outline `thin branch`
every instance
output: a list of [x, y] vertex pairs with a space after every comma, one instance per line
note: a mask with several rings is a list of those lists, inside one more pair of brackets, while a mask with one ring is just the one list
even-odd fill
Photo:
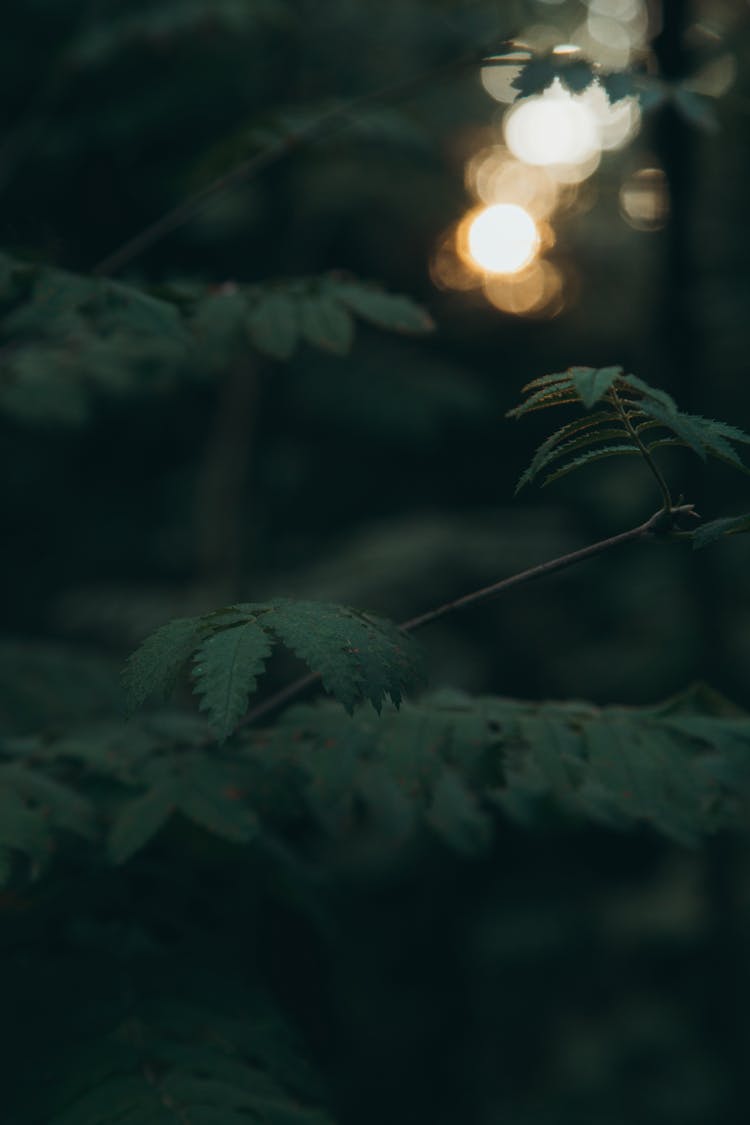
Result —
[[[490, 599], [511, 588], [568, 568], [626, 543], [672, 533], [683, 516], [696, 517], [692, 503], [671, 508], [667, 511], [661, 509], [643, 523], [629, 530], [525, 570], [437, 607], [400, 624], [399, 628], [405, 632], [413, 632], [453, 612]], [[320, 674], [313, 672], [299, 678], [248, 712], [239, 726], [248, 726], [300, 695], [320, 680]]]
[[617, 411], [629, 435], [639, 450], [656, 481], [663, 497], [663, 512], [668, 513], [673, 511], [673, 503], [670, 491], [667, 483], [651, 454], [650, 450], [642, 441], [637, 430], [633, 426], [627, 413], [624, 408], [617, 392], [613, 387], [611, 392], [613, 401]]
[[[193, 218], [215, 199], [241, 184], [246, 183], [290, 153], [307, 144], [337, 132], [349, 124], [351, 113], [372, 105], [397, 99], [413, 94], [438, 79], [480, 62], [487, 54], [487, 50], [476, 48], [465, 52], [453, 60], [351, 99], [323, 113], [309, 124], [279, 139], [257, 154], [243, 161], [170, 211], [101, 260], [91, 271], [97, 276], [108, 276], [118, 272], [163, 238]], [[492, 47], [512, 46], [512, 38]]]

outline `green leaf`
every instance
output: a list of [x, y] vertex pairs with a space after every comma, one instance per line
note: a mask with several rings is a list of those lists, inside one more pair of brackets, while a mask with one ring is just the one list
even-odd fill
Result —
[[549, 87], [558, 76], [558, 66], [553, 56], [549, 54], [541, 57], [533, 58], [521, 66], [520, 70], [511, 83], [511, 87], [518, 91], [517, 100], [539, 94]]
[[268, 291], [261, 294], [251, 306], [246, 322], [250, 341], [261, 353], [278, 360], [289, 360], [296, 349], [300, 329], [297, 303], [291, 296], [281, 291]]
[[391, 331], [409, 334], [423, 334], [433, 330], [434, 324], [428, 313], [409, 297], [387, 293], [375, 287], [358, 282], [347, 282], [331, 282], [330, 291], [333, 295], [359, 317], [378, 327]]
[[112, 862], [118, 865], [124, 863], [149, 843], [165, 825], [177, 805], [177, 794], [172, 786], [165, 784], [160, 787], [152, 789], [141, 796], [127, 802], [118, 813], [112, 825], [108, 840], [108, 853]]
[[615, 382], [622, 375], [622, 366], [612, 366], [599, 369], [584, 367], [574, 367], [569, 370], [574, 386], [586, 408], [590, 408], [605, 396]]
[[516, 493], [522, 485], [533, 479], [541, 471], [555, 460], [579, 449], [591, 447], [600, 442], [626, 438], [628, 433], [621, 426], [615, 429], [610, 428], [604, 429], [595, 428], [579, 437], [547, 449], [543, 453], [538, 453], [531, 465], [523, 475], [516, 489]]
[[551, 406], [574, 404], [581, 401], [570, 380], [543, 387], [533, 393], [524, 401], [507, 412], [506, 416], [518, 419], [527, 413], [537, 409], [544, 409]]
[[644, 414], [658, 421], [674, 433], [705, 461], [707, 456], [702, 428], [688, 415], [684, 415], [677, 410], [664, 407], [661, 403], [644, 398], [641, 404], [641, 408]]
[[666, 392], [660, 389], [651, 387], [647, 382], [630, 373], [625, 373], [620, 378], [620, 382], [637, 391], [646, 399], [654, 401], [661, 404], [664, 408], [670, 411], [677, 411], [677, 406], [673, 398]]
[[581, 431], [593, 428], [603, 423], [620, 421], [617, 414], [610, 412], [600, 412], [593, 415], [588, 415], [565, 424], [543, 441], [538, 448], [531, 463], [521, 476], [516, 486], [515, 493], [535, 478], [540, 470], [548, 463], [556, 448], [560, 448], [565, 439], [573, 436]]
[[574, 94], [581, 93], [594, 83], [595, 73], [591, 63], [584, 59], [574, 58], [558, 68], [557, 76], [564, 87]]
[[206, 625], [202, 617], [174, 619], [152, 633], [127, 660], [122, 675], [122, 679], [129, 710], [135, 710], [149, 697], [165, 698], [174, 687], [181, 669], [186, 663], [206, 630]]
[[619, 101], [637, 94], [637, 87], [631, 72], [627, 71], [614, 71], [607, 73], [600, 73], [597, 80], [604, 90], [611, 104], [614, 105]]
[[573, 471], [595, 461], [621, 454], [641, 455], [636, 446], [620, 444], [591, 450], [581, 456], [576, 458], [546, 477], [543, 483], [544, 487]]
[[376, 617], [343, 607], [321, 603], [281, 602], [275, 604], [264, 618], [264, 626], [270, 629], [315, 672], [319, 672], [325, 689], [336, 697], [350, 714], [358, 702], [368, 698], [377, 712], [383, 701], [388, 695], [398, 706], [402, 693], [419, 682], [419, 671], [414, 642], [390, 623]]
[[700, 549], [729, 535], [750, 532], [750, 513], [738, 516], [721, 518], [704, 524], [692, 533], [693, 549]]
[[252, 621], [215, 632], [204, 641], [196, 654], [193, 675], [196, 693], [201, 697], [200, 709], [208, 712], [210, 722], [222, 742], [230, 735], [247, 709], [249, 697], [256, 690], [257, 678], [263, 672], [272, 647], [268, 637], [256, 621]]
[[537, 377], [525, 384], [522, 388], [522, 393], [542, 387], [551, 386], [559, 383], [570, 385], [572, 381], [570, 370], [566, 370], [568, 371], [549, 374], [544, 376]]
[[301, 331], [305, 339], [313, 345], [338, 355], [345, 355], [350, 351], [354, 334], [354, 324], [348, 309], [331, 297], [324, 294], [302, 297], [300, 308]]

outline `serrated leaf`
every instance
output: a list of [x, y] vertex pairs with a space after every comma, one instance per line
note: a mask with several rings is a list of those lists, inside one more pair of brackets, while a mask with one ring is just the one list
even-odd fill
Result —
[[581, 93], [594, 83], [595, 77], [594, 70], [591, 63], [584, 59], [577, 58], [570, 61], [565, 60], [563, 64], [558, 67], [557, 76], [563, 86], [575, 95]]
[[632, 73], [628, 71], [614, 71], [607, 73], [599, 74], [598, 80], [612, 105], [626, 98], [637, 94], [637, 88]]
[[586, 408], [590, 408], [605, 396], [615, 382], [622, 374], [622, 366], [610, 366], [605, 368], [575, 367], [570, 369], [571, 378], [574, 386]]
[[522, 392], [524, 394], [531, 390], [560, 383], [567, 384], [571, 383], [571, 375], [569, 370], [566, 371], [554, 373], [543, 376], [537, 377], [523, 385]]
[[584, 430], [594, 428], [600, 424], [612, 421], [619, 421], [618, 415], [610, 412], [601, 412], [574, 420], [561, 427], [542, 442], [536, 451], [533, 460], [519, 479], [515, 491], [516, 495], [526, 484], [531, 482], [550, 460], [554, 450], [559, 449], [566, 438], [574, 435]]
[[730, 535], [750, 532], [750, 513], [738, 516], [721, 518], [704, 524], [692, 533], [692, 543], [694, 549], [699, 549]]
[[129, 710], [133, 711], [140, 706], [151, 696], [164, 699], [173, 688], [181, 670], [198, 644], [206, 629], [205, 621], [199, 617], [174, 619], [152, 633], [127, 660], [121, 676]]
[[674, 433], [705, 461], [707, 455], [704, 441], [700, 426], [696, 425], [690, 416], [682, 414], [678, 410], [667, 408], [660, 403], [650, 399], [644, 398], [641, 405], [643, 413], [658, 421]]
[[330, 293], [359, 317], [383, 329], [408, 334], [423, 334], [433, 330], [434, 324], [428, 313], [409, 297], [387, 293], [373, 286], [353, 281], [349, 282], [331, 282]]
[[538, 454], [531, 466], [524, 473], [516, 489], [516, 493], [522, 485], [532, 480], [545, 468], [554, 461], [579, 449], [591, 447], [603, 441], [626, 438], [627, 434], [622, 426], [615, 429], [599, 429], [595, 428], [579, 437], [547, 449], [542, 454]]
[[120, 810], [114, 820], [109, 833], [107, 850], [111, 861], [118, 865], [124, 863], [149, 843], [165, 825], [176, 806], [176, 794], [173, 786], [167, 784], [161, 787], [152, 789], [141, 796], [127, 802]]
[[272, 647], [269, 638], [255, 620], [218, 631], [206, 639], [196, 653], [193, 674], [196, 694], [201, 697], [200, 708], [208, 713], [210, 722], [222, 742], [230, 735], [247, 709], [249, 697], [256, 690], [257, 678], [263, 672]]
[[338, 355], [345, 355], [350, 351], [354, 335], [354, 324], [349, 310], [332, 297], [321, 294], [303, 297], [300, 304], [301, 331], [305, 339], [313, 345]]
[[547, 55], [542, 57], [534, 58], [522, 65], [520, 70], [511, 83], [511, 87], [517, 91], [517, 100], [539, 94], [549, 87], [558, 76], [558, 67], [552, 55]]
[[339, 700], [350, 713], [358, 702], [368, 698], [378, 712], [386, 695], [398, 704], [402, 693], [417, 682], [419, 674], [413, 641], [389, 623], [344, 607], [320, 603], [280, 603], [274, 605], [264, 619], [264, 626], [270, 629], [314, 671], [320, 673], [324, 687]]
[[654, 388], [644, 380], [628, 372], [620, 377], [621, 382], [635, 390], [639, 391], [647, 400], [653, 400], [660, 404], [666, 409], [670, 411], [677, 411], [677, 406], [673, 398], [666, 392], [658, 388]]
[[281, 291], [268, 291], [261, 294], [250, 307], [246, 322], [248, 334], [251, 342], [261, 353], [278, 360], [288, 360], [293, 354], [297, 345], [300, 328], [297, 302], [289, 295]]
[[609, 457], [622, 454], [640, 455], [640, 451], [632, 445], [620, 444], [589, 451], [581, 456], [576, 458], [546, 477], [543, 483], [544, 487], [573, 471], [595, 461]]
[[506, 416], [518, 419], [525, 414], [537, 409], [542, 409], [553, 406], [570, 404], [580, 402], [579, 398], [571, 382], [559, 383], [543, 387], [531, 394], [528, 398], [507, 412]]

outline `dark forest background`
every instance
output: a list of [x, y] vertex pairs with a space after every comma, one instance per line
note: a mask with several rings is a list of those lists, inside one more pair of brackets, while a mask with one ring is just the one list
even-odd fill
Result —
[[[312, 117], [333, 100], [354, 98], [429, 70], [435, 76], [352, 127], [307, 144], [215, 200], [124, 268], [121, 279], [143, 286], [249, 283], [340, 270], [419, 300], [437, 324], [429, 337], [394, 336], [363, 325], [348, 358], [303, 348], [286, 364], [251, 355], [177, 374], [160, 386], [101, 387], [80, 402], [7, 411], [0, 419], [3, 639], [0, 643], [0, 714], [7, 734], [96, 717], [118, 707], [117, 671], [128, 652], [162, 621], [237, 601], [284, 595], [364, 606], [397, 621], [515, 571], [640, 522], [659, 505], [649, 475], [628, 458], [592, 467], [548, 490], [513, 494], [514, 483], [550, 424], [537, 414], [517, 425], [503, 418], [527, 380], [574, 364], [622, 366], [673, 394], [683, 409], [750, 428], [749, 339], [750, 19], [741, 0], [667, 0], [649, 5], [657, 32], [647, 52], [651, 72], [679, 81], [715, 55], [737, 60], [735, 82], [714, 102], [715, 128], [689, 122], [669, 103], [645, 113], [638, 137], [605, 158], [586, 186], [587, 203], [559, 219], [553, 257], [569, 280], [565, 305], [554, 317], [515, 317], [493, 307], [480, 292], [437, 287], [429, 266], [442, 236], [472, 204], [464, 183], [464, 162], [497, 128], [498, 107], [479, 83], [479, 66], [445, 67], [467, 49], [548, 22], [566, 29], [581, 19], [581, 3], [462, 3], [437, 0], [126, 0], [27, 0], [4, 11], [0, 50], [0, 247], [17, 258], [85, 274], [133, 235], [263, 146], [284, 114]], [[286, 906], [268, 907], [257, 937], [261, 965], [331, 1079], [341, 1120], [532, 1125], [696, 1125], [743, 1120], [747, 1105], [747, 865], [743, 843], [712, 842], [703, 852], [593, 828], [555, 842], [508, 827], [489, 856], [471, 861], [437, 850], [382, 874], [334, 870], [336, 933], [327, 946]], [[647, 706], [702, 680], [742, 709], [750, 707], [750, 542], [740, 537], [709, 553], [638, 544], [442, 622], [424, 634], [430, 686], [515, 697]], [[747, 510], [746, 478], [671, 450], [664, 464], [704, 518]], [[617, 199], [625, 178], [642, 165], [664, 169], [671, 210], [661, 229], [637, 231], [623, 219]], [[293, 672], [280, 661], [269, 684], [280, 688]]]

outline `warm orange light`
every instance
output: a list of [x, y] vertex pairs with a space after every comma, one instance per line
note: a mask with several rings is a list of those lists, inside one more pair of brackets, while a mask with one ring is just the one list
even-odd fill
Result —
[[524, 270], [511, 277], [494, 276], [485, 280], [484, 291], [487, 298], [493, 306], [502, 311], [517, 316], [551, 318], [558, 314], [564, 306], [563, 279], [558, 269], [549, 261], [537, 260]]

